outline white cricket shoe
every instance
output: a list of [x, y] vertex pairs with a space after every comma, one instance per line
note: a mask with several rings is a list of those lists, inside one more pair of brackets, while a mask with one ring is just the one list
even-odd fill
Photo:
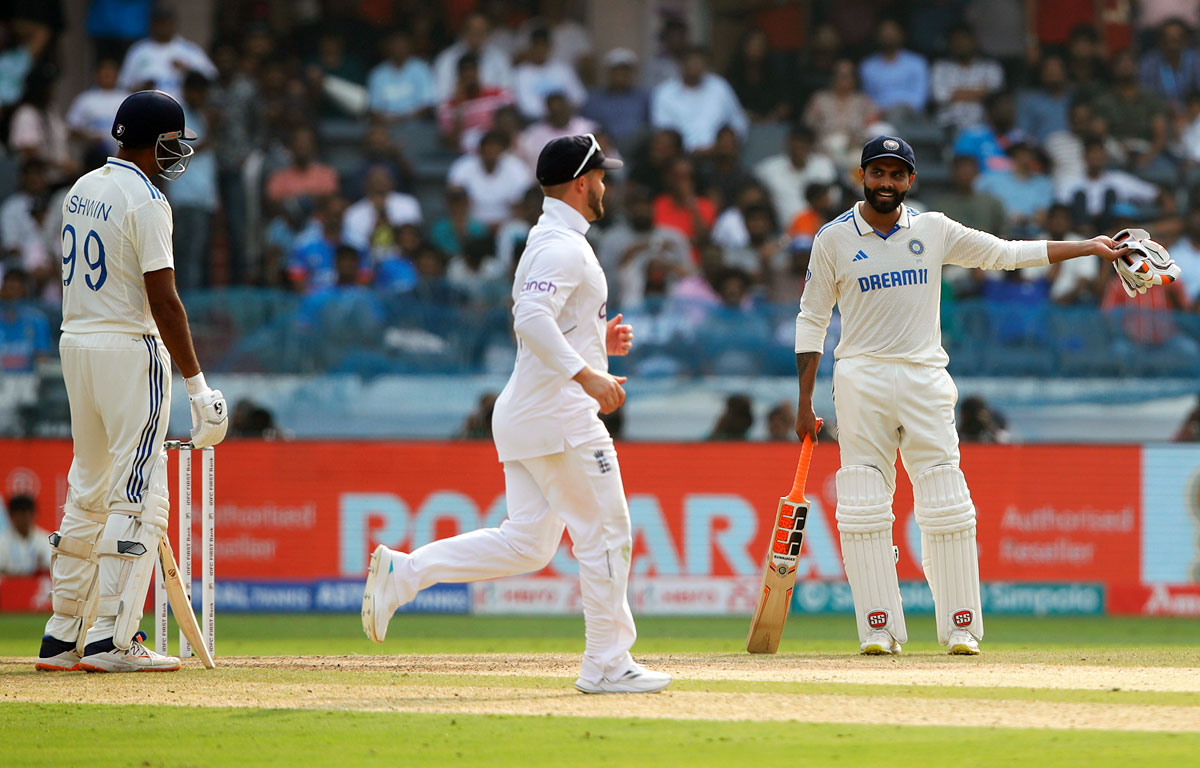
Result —
[[980, 654], [980, 650], [978, 640], [968, 631], [964, 629], [955, 629], [950, 632], [948, 643], [948, 653], [951, 655], [976, 655]]
[[165, 672], [178, 671], [181, 667], [180, 658], [160, 654], [146, 647], [139, 640], [133, 639], [128, 650], [117, 649], [86, 655], [78, 662], [78, 668], [88, 672]]
[[391, 550], [384, 545], [378, 545], [372, 554], [365, 587], [361, 611], [362, 624], [367, 637], [376, 642], [383, 642], [386, 636], [389, 621], [399, 607], [413, 599], [415, 595], [401, 595], [394, 573], [397, 561], [408, 557], [408, 554]]
[[586, 694], [619, 693], [649, 693], [658, 692], [666, 688], [673, 679], [669, 674], [652, 671], [634, 662], [631, 667], [622, 675], [614, 680], [603, 679], [597, 682], [586, 681], [581, 677], [575, 683], [575, 687], [580, 691]]
[[860, 646], [860, 653], [864, 655], [877, 655], [900, 654], [902, 650], [901, 644], [885, 629], [875, 629], [870, 632], [865, 640]]
[[39, 671], [77, 671], [81, 657], [76, 650], [71, 649], [49, 657], [40, 657], [35, 665], [35, 669]]

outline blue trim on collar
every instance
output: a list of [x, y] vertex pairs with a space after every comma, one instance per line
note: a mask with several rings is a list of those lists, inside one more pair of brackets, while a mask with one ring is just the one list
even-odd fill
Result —
[[106, 164], [118, 166], [134, 171], [143, 181], [151, 193], [153, 199], [165, 199], [163, 193], [154, 186], [143, 172], [135, 165], [126, 161], [115, 158], [109, 158]]
[[872, 231], [883, 239], [886, 240], [892, 235], [896, 233], [901, 228], [898, 222], [893, 227], [886, 235], [872, 228]]

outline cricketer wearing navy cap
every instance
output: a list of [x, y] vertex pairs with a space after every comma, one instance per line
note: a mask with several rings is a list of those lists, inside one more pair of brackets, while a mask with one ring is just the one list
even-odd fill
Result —
[[548, 142], [539, 155], [536, 170], [536, 177], [541, 187], [550, 187], [571, 181], [594, 169], [616, 170], [624, 167], [621, 160], [606, 158], [597, 140], [592, 133], [580, 135], [561, 137]]
[[863, 149], [860, 162], [860, 167], [864, 168], [873, 160], [885, 157], [891, 157], [899, 159], [907, 165], [911, 173], [916, 173], [915, 158], [915, 153], [909, 144], [899, 137], [887, 136], [879, 136], [866, 144]]

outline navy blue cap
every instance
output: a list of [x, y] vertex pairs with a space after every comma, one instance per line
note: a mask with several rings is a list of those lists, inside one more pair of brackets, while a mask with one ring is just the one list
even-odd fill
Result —
[[910, 172], [916, 173], [915, 153], [909, 144], [899, 137], [887, 136], [880, 136], [871, 140], [864, 146], [861, 157], [860, 167], [865, 168], [870, 161], [885, 157], [893, 157], [901, 160], [910, 168]]
[[549, 187], [573, 180], [596, 168], [614, 170], [623, 167], [622, 161], [611, 158], [606, 158], [595, 137], [591, 133], [587, 134], [556, 138], [545, 145], [539, 155], [536, 168], [536, 176], [540, 186]]

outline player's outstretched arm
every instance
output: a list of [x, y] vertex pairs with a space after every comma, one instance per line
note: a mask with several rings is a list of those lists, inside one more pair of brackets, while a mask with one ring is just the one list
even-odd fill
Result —
[[1050, 263], [1056, 263], [1083, 256], [1094, 255], [1111, 262], [1117, 258], [1114, 241], [1109, 236], [1100, 235], [1088, 240], [1078, 241], [1047, 241], [1047, 255]]
[[196, 356], [185, 309], [177, 292], [173, 269], [168, 268], [145, 273], [144, 278], [149, 305], [164, 344], [184, 378], [191, 404], [192, 422], [191, 442], [199, 449], [220, 443], [228, 429], [228, 408], [222, 393], [208, 387]]

